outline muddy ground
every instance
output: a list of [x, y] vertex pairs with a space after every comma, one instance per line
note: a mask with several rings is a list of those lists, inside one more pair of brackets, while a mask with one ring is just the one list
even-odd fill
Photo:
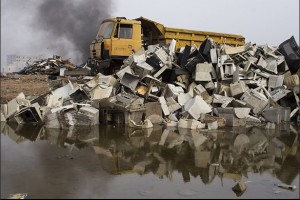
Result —
[[49, 80], [47, 75], [26, 75], [12, 74], [8, 74], [5, 76], [1, 76], [1, 82], [0, 80], [1, 88], [1, 104], [7, 103], [8, 102], [12, 99], [16, 97], [19, 93], [23, 92], [25, 96], [38, 96], [47, 93], [49, 90], [48, 84]]

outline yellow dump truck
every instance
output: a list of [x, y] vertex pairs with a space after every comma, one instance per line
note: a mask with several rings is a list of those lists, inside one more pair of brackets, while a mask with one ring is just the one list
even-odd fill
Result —
[[120, 67], [123, 59], [144, 46], [161, 43], [165, 44], [169, 44], [173, 38], [176, 40], [176, 49], [187, 45], [191, 46], [195, 44], [199, 47], [202, 42], [211, 37], [216, 43], [227, 44], [233, 46], [243, 45], [245, 42], [245, 38], [240, 35], [191, 30], [172, 28], [168, 28], [161, 24], [143, 17], [131, 20], [121, 17], [116, 18], [106, 19], [101, 24], [95, 40], [93, 40], [90, 46], [90, 53], [89, 64], [96, 72], [100, 72], [106, 74], [112, 73]]

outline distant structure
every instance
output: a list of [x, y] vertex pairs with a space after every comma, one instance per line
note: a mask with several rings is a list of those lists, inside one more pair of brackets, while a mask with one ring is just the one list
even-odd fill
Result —
[[36, 61], [39, 60], [43, 59], [43, 55], [34, 56], [22, 55], [17, 55], [13, 54], [15, 55], [7, 55], [7, 62], [6, 66], [2, 66], [1, 73], [8, 73], [17, 72], [24, 68], [26, 65], [26, 63], [31, 64]]

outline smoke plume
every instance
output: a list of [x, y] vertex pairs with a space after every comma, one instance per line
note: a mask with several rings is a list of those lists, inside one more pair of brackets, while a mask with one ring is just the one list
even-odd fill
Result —
[[42, 4], [38, 7], [36, 15], [36, 20], [33, 24], [33, 27], [38, 31], [44, 31], [47, 35], [47, 40], [46, 42], [50, 48], [58, 50], [63, 55], [73, 57], [77, 62], [87, 59], [89, 52], [89, 43], [95, 38], [100, 22], [104, 19], [110, 17], [111, 1], [103, 0], [44, 0]]
[[63, 59], [71, 59], [71, 62], [78, 64], [85, 62], [88, 57], [89, 51], [89, 44], [95, 37], [100, 24], [103, 19], [112, 17], [110, 14], [113, 8], [113, 2], [108, 0], [42, 0], [38, 1], [34, 0], [1, 0], [1, 66], [6, 66], [6, 55], [12, 54], [33, 56], [38, 55], [45, 57], [54, 55], [61, 55]]

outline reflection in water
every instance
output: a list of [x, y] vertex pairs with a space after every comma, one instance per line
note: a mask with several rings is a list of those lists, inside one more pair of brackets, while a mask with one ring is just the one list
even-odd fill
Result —
[[175, 170], [181, 173], [184, 182], [189, 182], [191, 176], [196, 177], [200, 177], [203, 183], [208, 184], [212, 182], [215, 177], [230, 179], [237, 181], [241, 180], [243, 176], [247, 178], [247, 173], [260, 173], [267, 172], [276, 177], [283, 182], [287, 184], [291, 184], [299, 172], [299, 141], [298, 132], [299, 128], [291, 125], [286, 125], [279, 126], [274, 130], [266, 129], [258, 127], [244, 127], [228, 129], [214, 130], [209, 130], [165, 129], [160, 126], [155, 126], [150, 129], [137, 129], [112, 126], [76, 127], [66, 130], [50, 129], [40, 126], [8, 124], [1, 124], [1, 132], [9, 137], [16, 142], [19, 143], [27, 139], [32, 141], [41, 140], [47, 140], [48, 142], [70, 150], [83, 148], [92, 146], [95, 152], [100, 159], [103, 169], [112, 174], [137, 173], [141, 175], [151, 173], [162, 179], [165, 177], [172, 181], [172, 175]]

